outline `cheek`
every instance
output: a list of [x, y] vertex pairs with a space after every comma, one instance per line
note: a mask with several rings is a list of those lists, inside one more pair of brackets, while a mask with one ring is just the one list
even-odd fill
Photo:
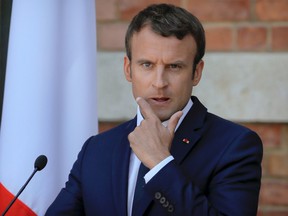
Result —
[[178, 93], [182, 93], [181, 92], [185, 94], [186, 92], [190, 92], [192, 90], [193, 84], [192, 78], [190, 77], [185, 76], [184, 78], [178, 79], [177, 80], [174, 76], [174, 79], [171, 79], [171, 86], [174, 86], [174, 90], [178, 91]]
[[133, 94], [135, 98], [139, 96], [144, 96], [143, 93], [149, 88], [144, 84], [144, 80], [138, 79], [137, 76], [133, 76], [132, 79], [132, 88]]
[[135, 74], [135, 71], [132, 75], [132, 83], [136, 86], [138, 86], [138, 88], [141, 88], [146, 87], [147, 88], [151, 82], [152, 78], [147, 74], [143, 73], [139, 71], [138, 70]]

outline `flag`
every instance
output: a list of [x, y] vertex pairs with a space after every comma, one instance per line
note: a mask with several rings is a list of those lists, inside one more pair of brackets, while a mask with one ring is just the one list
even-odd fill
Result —
[[8, 212], [7, 215], [43, 215], [67, 180], [69, 172], [83, 143], [88, 137], [97, 133], [98, 127], [96, 99], [96, 30], [95, 0], [26, 0], [13, 0], [8, 52], [0, 140], [0, 212], [1, 214], [34, 170], [34, 162], [37, 157], [42, 154], [46, 155], [48, 159], [47, 165], [43, 170], [36, 174], [29, 184]]

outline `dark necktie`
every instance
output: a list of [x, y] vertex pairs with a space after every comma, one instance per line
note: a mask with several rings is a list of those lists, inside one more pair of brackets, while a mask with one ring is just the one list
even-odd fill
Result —
[[140, 166], [138, 174], [137, 179], [135, 190], [133, 204], [132, 211], [133, 213], [136, 207], [138, 202], [140, 201], [143, 194], [143, 188], [145, 184], [144, 176], [149, 170], [148, 168], [141, 163]]

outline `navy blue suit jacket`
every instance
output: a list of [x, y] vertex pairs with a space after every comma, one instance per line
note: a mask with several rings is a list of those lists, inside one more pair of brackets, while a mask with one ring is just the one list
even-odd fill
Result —
[[[262, 144], [258, 135], [248, 129], [209, 113], [196, 97], [192, 97], [193, 105], [176, 132], [172, 143], [171, 152], [175, 159], [169, 163], [148, 182], [144, 188], [145, 192], [144, 197], [135, 215], [149, 215], [153, 216], [172, 215], [177, 215], [181, 216], [190, 215], [200, 216], [205, 215], [218, 215], [245, 216], [256, 215], [261, 177]], [[123, 216], [127, 215], [128, 174], [130, 154], [131, 150], [127, 136], [136, 126], [136, 118], [110, 130], [89, 138], [84, 145], [71, 171], [68, 181], [48, 210], [46, 215], [87, 215], [91, 216], [100, 215]]]

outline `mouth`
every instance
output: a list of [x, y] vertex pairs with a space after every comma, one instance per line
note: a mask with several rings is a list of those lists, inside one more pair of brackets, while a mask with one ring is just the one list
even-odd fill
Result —
[[153, 97], [152, 99], [151, 97], [151, 102], [154, 104], [165, 104], [169, 102], [170, 100], [170, 98], [166, 97]]

